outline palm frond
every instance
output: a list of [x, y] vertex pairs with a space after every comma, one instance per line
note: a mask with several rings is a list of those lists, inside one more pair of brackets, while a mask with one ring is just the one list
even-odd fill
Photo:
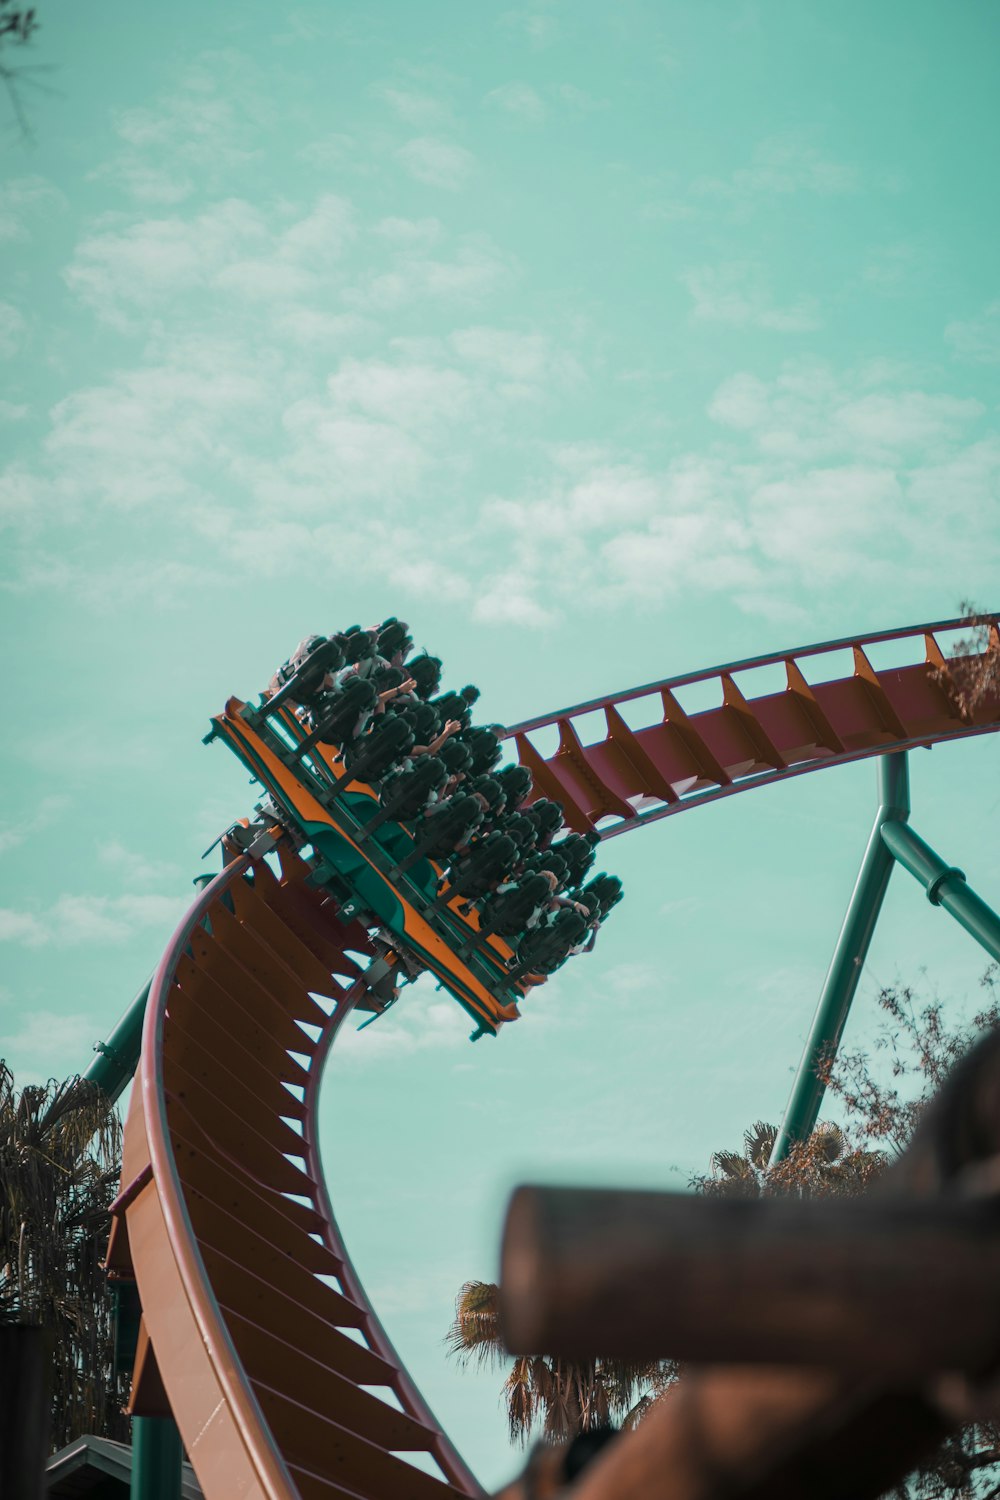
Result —
[[478, 1367], [496, 1367], [505, 1363], [508, 1357], [501, 1338], [499, 1312], [499, 1290], [495, 1284], [479, 1281], [465, 1282], [457, 1295], [455, 1315], [446, 1335], [445, 1342], [449, 1353], [455, 1356], [463, 1366], [473, 1362]]
[[85, 1431], [126, 1437], [128, 1421], [120, 1414], [123, 1394], [112, 1373], [112, 1303], [101, 1264], [110, 1224], [108, 1210], [117, 1190], [120, 1167], [121, 1127], [113, 1105], [92, 1085], [76, 1079], [16, 1089], [10, 1068], [0, 1059], [0, 1321], [38, 1323], [54, 1330], [56, 1355], [53, 1371], [52, 1441], [59, 1447]]

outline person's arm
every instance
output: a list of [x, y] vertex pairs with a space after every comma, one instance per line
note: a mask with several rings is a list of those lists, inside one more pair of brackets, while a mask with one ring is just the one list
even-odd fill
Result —
[[394, 687], [385, 690], [378, 695], [376, 713], [384, 713], [386, 706], [400, 696], [411, 692], [416, 684], [410, 679]]
[[462, 727], [458, 721], [450, 720], [438, 736], [427, 745], [414, 746], [410, 753], [411, 757], [415, 757], [428, 754], [435, 754], [450, 736], [458, 731]]
[[444, 728], [434, 742], [435, 750], [439, 748], [454, 734], [460, 732], [462, 728], [462, 724], [460, 720], [448, 720]]

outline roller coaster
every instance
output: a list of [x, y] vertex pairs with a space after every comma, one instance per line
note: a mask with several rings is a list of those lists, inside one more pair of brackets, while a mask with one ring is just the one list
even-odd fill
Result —
[[[327, 1054], [349, 1016], [380, 1017], [418, 970], [432, 973], [476, 1022], [474, 1036], [493, 1035], [516, 1017], [531, 980], [510, 945], [456, 895], [412, 828], [380, 815], [376, 792], [290, 706], [287, 697], [276, 705], [230, 699], [208, 736], [227, 743], [262, 787], [262, 802], [223, 837], [223, 868], [200, 891], [167, 947], [155, 974], [87, 1072], [116, 1096], [136, 1068], [106, 1266], [122, 1288], [136, 1287], [139, 1306], [130, 1401], [138, 1464], [144, 1444], [150, 1496], [169, 1494], [171, 1418], [209, 1500], [264, 1496], [269, 1500], [423, 1500], [484, 1493], [405, 1370], [367, 1297], [338, 1230], [326, 1188], [319, 1148], [317, 1100]], [[906, 751], [1000, 730], [1000, 693], [992, 689], [971, 706], [960, 687], [975, 658], [947, 655], [940, 640], [966, 622], [947, 621], [798, 649], [636, 687], [515, 725], [503, 732], [509, 754], [532, 774], [532, 797], [559, 801], [569, 829], [609, 839], [716, 799], [863, 758], [881, 758], [882, 804], [786, 1117], [785, 1141], [811, 1127], [820, 1096], [814, 1066], [822, 1048], [837, 1044], [892, 863], [899, 862], [996, 957], [1000, 957], [1000, 920], [907, 825]], [[686, 713], [679, 698], [696, 683], [714, 706]], [[763, 667], [782, 670], [783, 687], [755, 692]], [[989, 651], [1000, 650], [997, 616], [986, 620]], [[851, 653], [853, 671], [830, 676], [843, 651]], [[891, 654], [904, 665], [872, 665]]]

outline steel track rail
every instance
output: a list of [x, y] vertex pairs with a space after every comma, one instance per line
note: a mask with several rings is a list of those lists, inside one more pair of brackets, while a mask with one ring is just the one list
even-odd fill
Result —
[[[331, 902], [305, 884], [307, 868], [284, 850], [280, 880], [263, 861], [235, 860], [198, 896], [169, 945], [154, 978], [146, 1013], [140, 1063], [126, 1126], [122, 1181], [107, 1262], [115, 1275], [135, 1275], [143, 1311], [130, 1407], [137, 1416], [173, 1414], [207, 1500], [253, 1497], [269, 1500], [436, 1500], [483, 1492], [441, 1430], [378, 1322], [342, 1242], [327, 1194], [319, 1158], [317, 1109], [321, 1072], [336, 1033], [356, 1006], [367, 1008], [359, 963], [375, 955], [365, 928], [339, 922]], [[407, 1462], [405, 1453], [430, 1455], [442, 1473], [440, 1480]]]
[[[972, 625], [963, 620], [952, 620], [808, 646], [686, 674], [614, 693], [509, 727], [504, 737], [513, 740], [518, 760], [532, 771], [535, 794], [562, 802], [567, 824], [578, 832], [595, 828], [606, 839], [718, 798], [830, 766], [1000, 730], [1000, 698], [995, 693], [970, 711], [963, 706], [961, 685], [975, 658], [946, 656], [936, 636]], [[923, 637], [923, 660], [907, 666], [875, 670], [867, 654], [873, 647], [907, 640]], [[785, 685], [782, 691], [753, 695], [749, 684], [742, 690], [736, 675], [776, 665], [784, 669]], [[719, 706], [685, 713], [676, 692], [696, 684], [715, 684]], [[847, 650], [852, 651], [854, 670], [851, 676], [822, 681], [822, 658]], [[558, 732], [558, 748], [543, 755], [531, 737], [545, 730]], [[623, 710], [645, 700], [645, 726], [630, 728]], [[1000, 647], [997, 615], [986, 617], [990, 643]], [[603, 729], [594, 740], [588, 715], [603, 714]]]

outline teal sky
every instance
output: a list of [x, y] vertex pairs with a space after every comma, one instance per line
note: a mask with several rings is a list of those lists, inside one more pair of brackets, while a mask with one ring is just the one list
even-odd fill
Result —
[[[673, 673], [814, 641], [952, 616], [963, 597], [996, 608], [1000, 528], [997, 7], [981, 0], [718, 3], [337, 4], [83, 5], [48, 0], [34, 50], [50, 93], [25, 92], [34, 145], [5, 120], [0, 171], [0, 525], [6, 670], [0, 827], [0, 1046], [22, 1081], [76, 1070], [145, 979], [187, 901], [202, 849], [254, 799], [235, 760], [199, 739], [228, 694], [252, 695], [301, 636], [398, 612], [445, 662], [451, 684], [480, 683], [484, 717], [510, 721]], [[563, 971], [497, 1041], [468, 1046], [465, 1013], [423, 988], [335, 1055], [324, 1096], [326, 1165], [346, 1237], [379, 1310], [440, 1418], [488, 1486], [512, 1469], [493, 1376], [460, 1376], [441, 1344], [460, 1282], [492, 1274], [505, 1193], [522, 1177], [682, 1185], [755, 1119], [779, 1117], [875, 808], [875, 770], [865, 764], [729, 800], [606, 846], [629, 892], [594, 956]], [[988, 739], [913, 756], [914, 825], [999, 905], [997, 749]], [[958, 1010], [975, 1005], [981, 956], [897, 874], [848, 1036], [870, 1039], [876, 984], [922, 977]]]

